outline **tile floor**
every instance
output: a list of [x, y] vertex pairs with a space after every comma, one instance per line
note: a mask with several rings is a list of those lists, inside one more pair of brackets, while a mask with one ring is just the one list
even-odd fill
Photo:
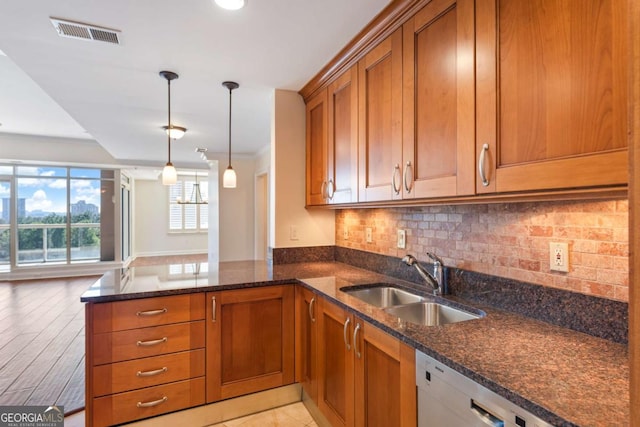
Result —
[[266, 411], [217, 424], [209, 427], [316, 427], [317, 425], [305, 407], [301, 402], [292, 404]]
[[[208, 427], [318, 427], [305, 407], [300, 401], [292, 404], [250, 415], [210, 426]], [[65, 427], [84, 427], [84, 411], [65, 418]], [[202, 427], [200, 426], [189, 426], [187, 421], [183, 427]]]

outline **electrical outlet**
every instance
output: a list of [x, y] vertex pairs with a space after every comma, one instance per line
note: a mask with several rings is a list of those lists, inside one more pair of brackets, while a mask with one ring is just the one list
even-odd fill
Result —
[[406, 248], [406, 231], [401, 229], [397, 231], [397, 248], [404, 249]]
[[348, 240], [349, 236], [349, 232], [347, 227], [345, 226], [343, 230], [343, 238], [344, 240]]
[[291, 225], [290, 228], [290, 240], [297, 240], [299, 239], [298, 234], [298, 230], [296, 225]]
[[366, 242], [368, 243], [372, 243], [372, 228], [368, 227], [365, 230], [365, 234]]
[[550, 263], [550, 270], [553, 271], [565, 272], [569, 272], [569, 261], [568, 244], [566, 243], [551, 242], [550, 245], [549, 257]]

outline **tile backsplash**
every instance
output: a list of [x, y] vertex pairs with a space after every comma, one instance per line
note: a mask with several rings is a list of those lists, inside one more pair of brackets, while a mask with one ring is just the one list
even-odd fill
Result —
[[[622, 301], [628, 301], [629, 278], [628, 200], [607, 200], [603, 201], [575, 201], [518, 203], [339, 210], [336, 214], [336, 246], [399, 257], [409, 252], [422, 261], [427, 261], [426, 252], [433, 252], [442, 258], [446, 265], [477, 272]], [[551, 242], [566, 242], [569, 246], [569, 273], [550, 272], [549, 247]], [[398, 228], [406, 230], [406, 249], [396, 248]], [[366, 242], [366, 228], [371, 228], [372, 243]]]

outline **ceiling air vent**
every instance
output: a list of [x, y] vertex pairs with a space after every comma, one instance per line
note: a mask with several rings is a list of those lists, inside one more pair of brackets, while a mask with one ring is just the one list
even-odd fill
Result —
[[115, 44], [120, 44], [119, 33], [120, 31], [107, 28], [99, 27], [92, 25], [55, 18], [50, 18], [51, 21], [56, 30], [61, 37], [66, 37], [86, 40], [91, 41], [100, 41]]

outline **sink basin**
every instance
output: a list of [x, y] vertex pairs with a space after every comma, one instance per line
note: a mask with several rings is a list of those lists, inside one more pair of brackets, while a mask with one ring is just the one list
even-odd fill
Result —
[[403, 320], [414, 323], [427, 326], [435, 326], [460, 322], [480, 318], [481, 316], [477, 314], [473, 314], [456, 308], [433, 302], [424, 302], [394, 307], [388, 307], [384, 311]]
[[343, 292], [362, 300], [367, 303], [382, 308], [422, 302], [426, 299], [424, 297], [390, 286], [383, 285], [372, 287], [362, 288], [342, 289]]

